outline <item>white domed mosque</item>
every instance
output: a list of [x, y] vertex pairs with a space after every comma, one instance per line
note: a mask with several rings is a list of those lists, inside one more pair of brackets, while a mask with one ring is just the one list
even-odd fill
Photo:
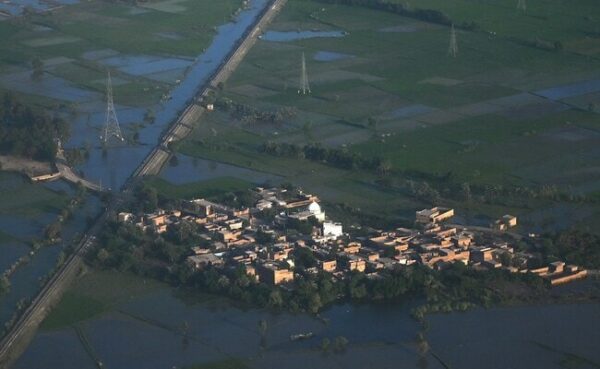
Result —
[[319, 222], [323, 222], [325, 219], [325, 212], [323, 211], [322, 210], [320, 205], [315, 201], [314, 201], [309, 204], [307, 211], [308, 210]]

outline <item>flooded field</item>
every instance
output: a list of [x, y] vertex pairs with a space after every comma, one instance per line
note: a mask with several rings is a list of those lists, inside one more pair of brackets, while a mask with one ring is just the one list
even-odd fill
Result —
[[[170, 91], [168, 99], [157, 105], [140, 108], [117, 106], [117, 114], [125, 134], [133, 135], [133, 131], [129, 130], [128, 126], [136, 126], [138, 141], [129, 143], [123, 147], [112, 148], [104, 152], [99, 144], [99, 134], [104, 122], [104, 106], [100, 104], [88, 114], [80, 115], [74, 123], [71, 141], [66, 143], [64, 147], [73, 147], [90, 146], [89, 160], [77, 167], [89, 179], [97, 183], [102, 183], [113, 189], [118, 189], [149, 152], [167, 126], [175, 120], [179, 112], [183, 110], [208, 79], [216, 70], [231, 51], [237, 41], [244, 33], [267, 3], [267, 0], [253, 0], [238, 16], [235, 21], [220, 26], [210, 46], [194, 60], [171, 58], [158, 58], [150, 56], [133, 56], [116, 55], [109, 50], [100, 50], [85, 56], [120, 69], [125, 73], [161, 79], [166, 76], [174, 82], [176, 77], [182, 80]], [[144, 124], [144, 114], [151, 109], [156, 116], [152, 124]], [[116, 95], [115, 100], [117, 104], [120, 96]], [[168, 74], [174, 71], [176, 75]], [[182, 70], [185, 69], [185, 77]]]
[[0, 11], [4, 12], [7, 15], [13, 16], [17, 16], [22, 15], [26, 8], [32, 9], [35, 11], [46, 11], [59, 6], [70, 4], [74, 4], [79, 2], [79, 0], [51, 0], [53, 1], [45, 0], [7, 0], [0, 3]]
[[347, 59], [356, 57], [353, 55], [340, 53], [327, 51], [319, 51], [314, 54], [313, 59], [313, 60], [322, 62], [335, 61]]
[[94, 196], [87, 196], [83, 204], [75, 209], [72, 217], [64, 222], [62, 226], [60, 242], [42, 247], [35, 252], [32, 247], [32, 242], [43, 239], [46, 227], [58, 218], [61, 204], [65, 203], [67, 199], [74, 195], [75, 190], [64, 182], [60, 181], [44, 184], [42, 188], [36, 188], [18, 174], [3, 174], [0, 178], [0, 186], [5, 192], [16, 186], [28, 188], [22, 195], [28, 196], [28, 200], [16, 210], [8, 201], [4, 201], [0, 210], [0, 234], [3, 234], [5, 239], [0, 239], [0, 272], [4, 272], [22, 257], [29, 256], [29, 260], [17, 268], [15, 272], [10, 275], [9, 280], [11, 284], [10, 291], [0, 298], [0, 324], [4, 325], [13, 316], [16, 307], [21, 301], [31, 299], [40, 288], [42, 280], [55, 267], [61, 251], [72, 243], [81, 234], [86, 230], [88, 218], [93, 218], [100, 212], [100, 200]]
[[[600, 332], [587, 322], [600, 318], [600, 304], [591, 304], [504, 308], [429, 316], [431, 327], [426, 336], [437, 359], [430, 354], [421, 359], [414, 341], [421, 328], [409, 315], [410, 305], [336, 305], [325, 311], [320, 320], [305, 314], [296, 315], [236, 307], [226, 300], [208, 296], [198, 298], [165, 288], [160, 288], [153, 292], [130, 298], [104, 314], [71, 327], [38, 333], [32, 344], [14, 367], [21, 369], [34, 369], [41, 362], [67, 368], [92, 368], [96, 359], [108, 368], [142, 367], [147, 368], [181, 368], [236, 359], [250, 368], [354, 368], [398, 368], [398, 362], [405, 368], [421, 368], [424, 360], [429, 368], [444, 368], [442, 361], [451, 367], [480, 369], [484, 363], [489, 368], [531, 368], [542, 362], [545, 369], [562, 368], [563, 351], [594, 363], [600, 361], [594, 342], [598, 342]], [[344, 336], [349, 342], [344, 352], [324, 352], [320, 347], [324, 338], [332, 340]], [[290, 335], [312, 331], [314, 337], [292, 342]], [[267, 328], [261, 335], [258, 322], [265, 319]]]
[[274, 184], [282, 182], [282, 177], [249, 169], [209, 160], [200, 159], [182, 155], [177, 155], [178, 161], [178, 165], [168, 165], [161, 171], [161, 178], [162, 178], [174, 184], [183, 184], [193, 182], [203, 181], [225, 177], [232, 177], [259, 184], [267, 183]]
[[336, 38], [343, 37], [347, 35], [347, 33], [343, 31], [310, 31], [268, 31], [263, 34], [260, 39], [265, 41], [280, 42], [288, 42], [300, 40], [304, 39], [319, 38]]

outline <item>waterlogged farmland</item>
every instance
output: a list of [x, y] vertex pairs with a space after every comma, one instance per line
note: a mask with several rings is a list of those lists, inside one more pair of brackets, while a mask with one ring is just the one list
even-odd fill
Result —
[[[242, 1], [203, 1], [151, 2], [139, 7], [95, 1], [66, 7], [51, 13], [32, 13], [0, 22], [0, 32], [3, 36], [0, 47], [9, 50], [0, 56], [0, 92], [9, 91], [28, 103], [60, 115], [71, 124], [71, 138], [62, 144], [68, 150], [83, 150], [83, 159], [74, 164], [80, 175], [109, 189], [118, 189], [157, 142], [160, 135], [225, 59], [254, 20], [267, 4], [266, 0], [249, 1], [242, 10]], [[1, 176], [0, 246], [5, 247], [0, 262], [6, 268], [10, 289], [0, 300], [0, 320], [4, 325], [33, 298], [47, 277], [64, 258], [63, 249], [75, 243], [102, 208], [97, 197], [85, 195], [61, 182], [39, 185], [29, 184], [21, 175], [6, 173]], [[105, 104], [104, 93], [107, 68], [113, 73], [115, 99], [126, 141], [123, 145], [103, 151], [99, 137], [104, 121]], [[54, 236], [59, 222], [61, 226], [58, 242], [38, 243]], [[33, 74], [32, 65], [42, 66], [43, 72]], [[127, 33], [136, 39], [116, 37]], [[67, 218], [64, 211], [67, 207], [72, 208]]]
[[[96, 217], [100, 208], [99, 199], [94, 196], [76, 196], [76, 191], [60, 182], [44, 185], [32, 185], [21, 175], [10, 173], [0, 173], [0, 184], [2, 200], [0, 210], [0, 266], [10, 284], [9, 291], [0, 297], [0, 323], [4, 326], [12, 319], [16, 311], [35, 296], [50, 273], [64, 256], [65, 249], [78, 240], [78, 236], [86, 230], [88, 220]], [[50, 224], [56, 225], [60, 220], [60, 240], [47, 242]], [[64, 212], [71, 203], [67, 218], [61, 221], [67, 213]], [[80, 203], [72, 204], [75, 199]]]
[[[394, 219], [405, 209], [415, 209], [442, 201], [486, 222], [505, 213], [517, 214], [535, 232], [576, 226], [591, 230], [597, 229], [599, 183], [598, 166], [600, 121], [597, 48], [576, 46], [596, 39], [593, 18], [600, 17], [599, 8], [584, 0], [568, 4], [561, 2], [534, 2], [524, 14], [507, 1], [474, 4], [470, 1], [445, 2], [432, 0], [412, 5], [417, 8], [441, 11], [456, 24], [457, 57], [449, 56], [450, 27], [442, 22], [432, 22], [364, 6], [335, 5], [325, 1], [291, 1], [243, 62], [220, 96], [221, 110], [204, 119], [194, 134], [177, 149], [184, 154], [281, 175], [332, 202], [345, 204]], [[291, 108], [294, 114], [275, 121], [253, 119], [238, 112], [286, 112]], [[305, 57], [311, 94], [299, 95], [302, 53]]]
[[[262, 0], [250, 1], [242, 11], [235, 11], [242, 6], [241, 0], [224, 2], [193, 1], [148, 3], [138, 7], [116, 4], [108, 6], [100, 1], [67, 7], [51, 14], [33, 14], [26, 23], [21, 19], [0, 23], [0, 31], [18, 42], [4, 45], [12, 51], [4, 53], [2, 61], [6, 71], [0, 78], [0, 87], [21, 95], [26, 100], [55, 110], [72, 123], [72, 138], [63, 144], [66, 148], [84, 150], [86, 159], [76, 167], [85, 177], [108, 188], [118, 188], [149, 151], [165, 128], [196, 94], [202, 85], [223, 61], [267, 2]], [[105, 108], [104, 93], [107, 67], [112, 70], [116, 108], [127, 141], [127, 145], [102, 153], [99, 138], [104, 121]], [[31, 61], [41, 59], [45, 71], [38, 81], [31, 77]], [[130, 34], [126, 39], [117, 35]]]
[[[101, 361], [104, 366], [116, 368], [138, 366], [152, 369], [170, 367], [208, 368], [228, 363], [236, 368], [304, 368], [308, 365], [315, 368], [397, 368], [400, 361], [407, 368], [442, 368], [447, 367], [480, 368], [483, 361], [489, 362], [489, 368], [530, 368], [542, 364], [546, 368], [565, 369], [572, 362], [580, 363], [582, 368], [593, 368], [600, 360], [593, 343], [599, 339], [597, 330], [589, 322], [599, 318], [599, 304], [504, 308], [429, 316], [430, 328], [425, 334], [431, 348], [428, 353], [420, 355], [416, 338], [422, 327], [409, 316], [411, 306], [335, 305], [323, 312], [320, 319], [304, 314], [296, 315], [244, 308], [218, 297], [171, 290], [157, 283], [121, 274], [95, 272], [82, 279], [49, 317], [27, 351], [14, 366], [20, 369], [35, 368], [40, 361], [66, 368], [93, 368], [95, 361]], [[333, 341], [342, 336], [348, 341], [343, 350], [323, 349], [323, 339]], [[313, 332], [315, 337], [299, 341], [290, 341], [290, 335], [308, 331]], [[117, 282], [124, 287], [118, 291], [107, 287]], [[74, 311], [88, 312], [72, 320]], [[475, 350], [471, 355], [465, 355], [464, 350]]]

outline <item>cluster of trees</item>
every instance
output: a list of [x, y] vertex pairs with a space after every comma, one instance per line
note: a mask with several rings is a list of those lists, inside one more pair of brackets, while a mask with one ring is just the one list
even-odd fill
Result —
[[300, 146], [295, 144], [287, 143], [279, 143], [270, 141], [262, 144], [259, 148], [260, 151], [274, 156], [307, 159], [313, 161], [325, 163], [332, 166], [344, 169], [357, 169], [378, 170], [384, 161], [379, 158], [365, 158], [360, 155], [345, 148], [327, 148], [318, 143], [312, 143]]
[[227, 192], [223, 194], [215, 196], [214, 199], [216, 202], [236, 209], [240, 209], [252, 207], [256, 202], [257, 198], [252, 192], [245, 190], [240, 190], [242, 191]]
[[591, 269], [600, 269], [600, 235], [590, 233], [579, 230], [572, 229], [558, 233], [545, 235], [541, 241], [540, 245], [541, 251], [545, 261], [549, 262], [557, 260], [561, 260]]
[[553, 51], [558, 52], [564, 50], [564, 45], [559, 41], [550, 41], [541, 39], [537, 37], [536, 38], [525, 40], [515, 40], [527, 46], [528, 46], [548, 51]]
[[[422, 21], [449, 26], [454, 23], [447, 15], [440, 11], [431, 9], [411, 8], [407, 3], [394, 3], [384, 0], [316, 0], [323, 3], [355, 6], [360, 6], [368, 8], [392, 13], [407, 17], [414, 18]], [[481, 27], [475, 22], [471, 21], [458, 24], [456, 25], [467, 30], [476, 30]]]
[[215, 106], [219, 109], [230, 113], [233, 118], [247, 124], [259, 122], [275, 124], [281, 124], [286, 120], [291, 119], [297, 115], [297, 110], [293, 107], [283, 107], [273, 111], [267, 110], [260, 110], [254, 107], [244, 104], [238, 103], [226, 98], [220, 98], [215, 101]]
[[463, 182], [451, 172], [443, 174], [429, 174], [418, 172], [403, 172], [404, 177], [412, 178], [405, 181], [405, 188], [411, 196], [426, 202], [437, 203], [443, 198], [451, 199], [468, 203], [483, 203], [508, 206], [521, 205], [528, 200], [545, 200], [571, 202], [588, 202], [596, 200], [584, 195], [575, 195], [563, 191], [555, 185], [542, 185], [537, 187], [493, 184], [474, 184]]
[[66, 140], [69, 135], [69, 125], [61, 119], [55, 117], [51, 117], [46, 113], [34, 110], [20, 102], [11, 94], [8, 93], [4, 95], [2, 103], [0, 105], [0, 153], [31, 158], [39, 160], [54, 160], [57, 150], [57, 140]]

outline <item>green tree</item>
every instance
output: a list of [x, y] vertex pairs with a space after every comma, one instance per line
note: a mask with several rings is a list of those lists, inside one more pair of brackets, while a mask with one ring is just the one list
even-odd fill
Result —
[[6, 276], [2, 276], [0, 279], [0, 296], [5, 294], [9, 292], [11, 284], [9, 280]]
[[327, 352], [330, 350], [331, 342], [329, 338], [326, 337], [322, 339], [320, 347], [323, 352]]
[[52, 223], [51, 223], [46, 227], [45, 232], [45, 236], [47, 240], [53, 241], [59, 238], [60, 238], [62, 227], [60, 222], [56, 221]]
[[269, 300], [268, 305], [273, 308], [279, 308], [283, 306], [284, 301], [280, 291], [278, 290], [273, 290], [269, 295]]
[[318, 313], [322, 306], [323, 306], [319, 293], [315, 291], [315, 292], [311, 294], [309, 301], [309, 305], [308, 307], [310, 312], [314, 314]]
[[342, 352], [345, 351], [349, 342], [347, 338], [343, 336], [339, 336], [334, 339], [333, 343], [333, 347], [334, 351], [338, 352]]

